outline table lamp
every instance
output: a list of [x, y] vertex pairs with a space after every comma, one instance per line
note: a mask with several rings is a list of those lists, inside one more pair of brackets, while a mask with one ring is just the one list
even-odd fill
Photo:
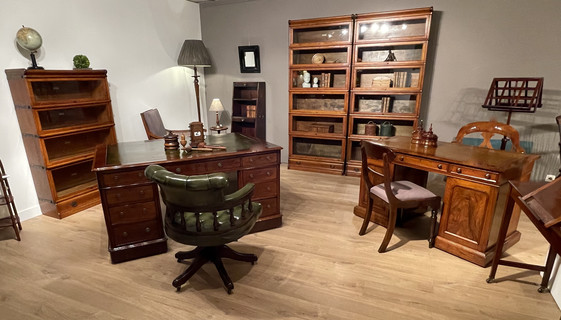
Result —
[[202, 142], [204, 145], [204, 131], [203, 124], [201, 121], [201, 114], [199, 92], [199, 76], [197, 73], [197, 67], [211, 67], [211, 62], [210, 57], [202, 40], [185, 40], [181, 49], [178, 59], [178, 65], [182, 66], [191, 67], [194, 69], [194, 82], [198, 116], [198, 121], [194, 121], [189, 124], [191, 144], [192, 147], [196, 147]]
[[212, 111], [216, 112], [216, 128], [218, 128], [222, 127], [219, 120], [219, 112], [225, 111], [224, 110], [224, 108], [219, 98], [214, 98], [210, 106], [209, 111]]

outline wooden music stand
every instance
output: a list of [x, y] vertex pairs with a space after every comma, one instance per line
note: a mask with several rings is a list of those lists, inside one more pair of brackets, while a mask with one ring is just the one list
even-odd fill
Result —
[[[542, 78], [494, 78], [492, 82], [484, 103], [481, 107], [494, 111], [503, 111], [508, 112], [507, 124], [510, 125], [512, 112], [521, 112], [534, 113], [536, 109], [542, 107], [543, 76]], [[505, 149], [508, 138], [503, 137], [501, 144], [501, 150]]]
[[[558, 209], [561, 205], [561, 179], [557, 179], [550, 183], [538, 182], [515, 182], [509, 181], [510, 187], [510, 194], [500, 228], [494, 257], [489, 277], [486, 282], [491, 283], [494, 281], [497, 269], [499, 264], [514, 267], [544, 272], [544, 274], [538, 292], [547, 292], [549, 280], [555, 259], [556, 254], [561, 254], [561, 211]], [[514, 204], [518, 205], [549, 243], [550, 247], [547, 258], [546, 264], [543, 266], [510, 261], [500, 259], [502, 252], [504, 241], [510, 221]]]

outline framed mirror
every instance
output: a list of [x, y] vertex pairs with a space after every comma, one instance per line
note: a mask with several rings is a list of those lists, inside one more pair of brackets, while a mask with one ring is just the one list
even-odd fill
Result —
[[252, 46], [239, 46], [238, 49], [239, 52], [240, 70], [241, 73], [260, 73], [260, 68], [259, 47], [257, 44]]

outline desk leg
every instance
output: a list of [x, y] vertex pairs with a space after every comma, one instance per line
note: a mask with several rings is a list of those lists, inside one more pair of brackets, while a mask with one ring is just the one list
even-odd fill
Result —
[[548, 283], [550, 278], [556, 255], [556, 253], [552, 246], [550, 246], [543, 276], [542, 281], [537, 291], [541, 293], [549, 291], [548, 287]]
[[497, 241], [495, 245], [496, 246], [491, 269], [487, 283], [491, 283], [494, 281], [496, 273], [500, 260], [506, 236], [512, 215], [513, 210], [515, 202], [512, 195], [513, 190], [512, 186], [509, 186], [509, 194], [504, 214], [501, 223], [500, 227]]

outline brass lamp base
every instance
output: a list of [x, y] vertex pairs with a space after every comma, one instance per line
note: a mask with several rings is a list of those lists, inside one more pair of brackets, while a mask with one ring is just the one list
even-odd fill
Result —
[[203, 122], [194, 121], [189, 124], [190, 134], [190, 146], [195, 148], [199, 146], [200, 142], [204, 144], [205, 137], [204, 139], [204, 131]]

